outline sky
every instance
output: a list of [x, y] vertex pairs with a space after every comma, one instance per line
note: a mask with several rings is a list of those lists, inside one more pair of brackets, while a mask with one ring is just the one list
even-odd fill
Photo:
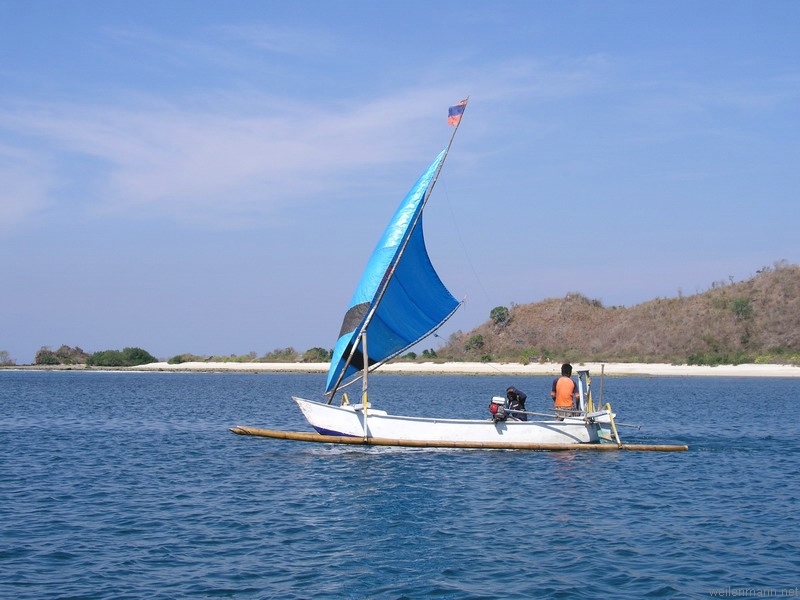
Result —
[[453, 332], [470, 330], [488, 319], [492, 307], [531, 303], [577, 291], [608, 306], [631, 306], [648, 300], [704, 292], [716, 283], [744, 280], [781, 260], [800, 264], [800, 167], [800, 3], [786, 0], [422, 1], [88, 1], [0, 1], [0, 348], [19, 364], [29, 364], [41, 347], [78, 346], [88, 352], [139, 346], [157, 357], [265, 353], [282, 348], [333, 348], [345, 310], [373, 247], [400, 200], [450, 138], [446, 108], [469, 96], [469, 104], [425, 216], [425, 233], [432, 261], [452, 294], [466, 303], [438, 334], [419, 347], [437, 349]]

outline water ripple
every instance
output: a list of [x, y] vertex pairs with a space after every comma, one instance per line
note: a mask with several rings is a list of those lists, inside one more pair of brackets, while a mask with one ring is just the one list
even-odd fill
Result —
[[[604, 390], [626, 421], [646, 424], [642, 430], [624, 430], [625, 441], [689, 443], [689, 453], [550, 453], [334, 447], [232, 436], [225, 428], [239, 423], [286, 429], [307, 429], [288, 397], [294, 393], [313, 396], [321, 386], [320, 375], [28, 373], [0, 371], [0, 596], [23, 599], [312, 598], [392, 599], [573, 598], [708, 598], [709, 590], [727, 587], [795, 588], [800, 570], [796, 478], [800, 461], [797, 402], [783, 402], [779, 411], [765, 413], [757, 400], [765, 387], [764, 380], [703, 379], [702, 402], [694, 380], [675, 378], [628, 378], [607, 380]], [[482, 410], [462, 398], [487, 398], [511, 383], [528, 392], [533, 411], [546, 408], [548, 378], [437, 377], [377, 376], [374, 396], [389, 398], [387, 410], [404, 410], [390, 399], [407, 398], [409, 411], [430, 412], [430, 398], [444, 399], [435, 407], [438, 415], [480, 416]], [[770, 398], [796, 398], [795, 381], [770, 380]]]

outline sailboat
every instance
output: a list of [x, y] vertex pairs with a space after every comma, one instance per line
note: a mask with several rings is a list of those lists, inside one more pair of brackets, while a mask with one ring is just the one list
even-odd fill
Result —
[[[273, 431], [239, 426], [231, 429], [233, 433], [318, 442], [404, 446], [556, 449], [583, 447], [622, 447], [610, 406], [594, 408], [588, 371], [579, 372], [579, 402], [574, 414], [557, 416], [526, 412], [526, 416], [545, 417], [537, 420], [521, 420], [512, 412], [499, 411], [505, 418], [467, 419], [429, 418], [393, 415], [372, 406], [368, 399], [369, 374], [434, 332], [452, 316], [462, 303], [455, 299], [437, 274], [428, 255], [423, 234], [423, 213], [451, 147], [468, 102], [467, 98], [449, 109], [448, 121], [454, 128], [449, 142], [422, 174], [401, 202], [376, 245], [344, 316], [339, 336], [333, 352], [322, 402], [294, 396], [293, 400], [316, 433]], [[351, 404], [344, 388], [361, 381], [361, 401]], [[489, 404], [502, 405], [505, 398], [495, 397]], [[341, 391], [341, 401], [337, 404], [332, 401]]]

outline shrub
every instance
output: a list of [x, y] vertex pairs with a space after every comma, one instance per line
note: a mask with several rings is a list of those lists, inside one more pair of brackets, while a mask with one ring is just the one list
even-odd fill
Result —
[[271, 352], [265, 353], [261, 360], [268, 362], [293, 362], [297, 359], [298, 355], [297, 351], [291, 347], [281, 348], [276, 349]]
[[536, 349], [530, 348], [532, 349], [527, 349], [522, 352], [519, 358], [519, 362], [523, 365], [527, 365], [534, 360], [538, 361], [540, 358], [540, 353]]
[[87, 365], [92, 366], [119, 367], [124, 366], [122, 352], [117, 350], [107, 350], [93, 353], [87, 360]]
[[158, 360], [145, 350], [137, 347], [129, 347], [122, 350], [123, 359], [127, 366], [131, 366], [158, 362]]
[[751, 318], [753, 314], [753, 307], [751, 301], [746, 298], [735, 298], [729, 302], [729, 307], [735, 316], [737, 320], [747, 320]]
[[181, 364], [187, 362], [199, 362], [205, 359], [189, 353], [184, 354], [177, 355], [167, 360], [168, 364]]
[[157, 362], [157, 359], [144, 350], [133, 347], [126, 347], [123, 351], [111, 350], [96, 352], [89, 356], [86, 361], [86, 365], [93, 366], [120, 367], [133, 366]]
[[477, 334], [468, 340], [465, 346], [465, 352], [471, 352], [474, 350], [479, 350], [483, 349], [484, 345], [484, 340], [483, 335]]
[[742, 351], [727, 352], [711, 351], [703, 353], [696, 353], [690, 354], [687, 358], [687, 365], [704, 365], [708, 366], [727, 365], [736, 365], [746, 363], [753, 362], [753, 357]]

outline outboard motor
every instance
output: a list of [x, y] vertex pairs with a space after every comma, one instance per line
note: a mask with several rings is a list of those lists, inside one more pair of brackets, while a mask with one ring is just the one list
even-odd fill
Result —
[[489, 406], [489, 411], [492, 416], [492, 420], [496, 422], [499, 421], [505, 421], [508, 416], [505, 410], [505, 398], [503, 397], [496, 396], [491, 399]]

